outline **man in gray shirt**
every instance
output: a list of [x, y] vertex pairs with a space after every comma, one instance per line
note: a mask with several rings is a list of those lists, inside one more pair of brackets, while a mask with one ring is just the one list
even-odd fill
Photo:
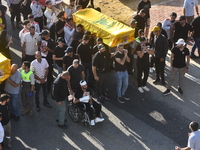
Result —
[[17, 64], [13, 64], [11, 67], [11, 76], [8, 78], [7, 79], [5, 83], [5, 92], [10, 95], [10, 101], [9, 103], [10, 107], [10, 111], [11, 115], [14, 115], [15, 117], [15, 121], [19, 121], [20, 117], [19, 119], [19, 93], [20, 89], [21, 75], [19, 71], [16, 69], [18, 69], [18, 65]]

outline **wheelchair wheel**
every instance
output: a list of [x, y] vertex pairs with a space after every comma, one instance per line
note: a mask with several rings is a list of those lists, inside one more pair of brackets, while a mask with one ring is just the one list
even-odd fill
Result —
[[80, 122], [82, 119], [82, 113], [77, 106], [72, 103], [69, 103], [68, 108], [68, 113], [71, 119], [75, 122]]
[[88, 115], [85, 111], [83, 115], [83, 121], [82, 119], [84, 126], [90, 125], [88, 126], [92, 126], [90, 124], [90, 120]]

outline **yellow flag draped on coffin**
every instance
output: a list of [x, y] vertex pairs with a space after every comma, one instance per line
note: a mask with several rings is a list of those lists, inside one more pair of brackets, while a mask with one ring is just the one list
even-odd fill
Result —
[[109, 45], [110, 47], [114, 47], [118, 45], [116, 44], [122, 43], [126, 44], [132, 42], [134, 39], [134, 29], [117, 21], [91, 8], [86, 8], [88, 9], [83, 9], [73, 14], [74, 22], [75, 20], [76, 24], [82, 24], [86, 30], [90, 31], [93, 35], [95, 33], [97, 37], [99, 37], [103, 38], [105, 44]]
[[8, 59], [3, 55], [0, 53], [0, 85], [1, 83], [1, 82], [8, 78], [11, 74], [11, 67], [10, 69], [11, 66], [10, 59]]

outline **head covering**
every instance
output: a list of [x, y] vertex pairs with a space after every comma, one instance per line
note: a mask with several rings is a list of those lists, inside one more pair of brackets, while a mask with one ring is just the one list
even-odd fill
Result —
[[179, 21], [186, 20], [186, 18], [183, 14], [181, 17], [180, 15]]
[[79, 82], [80, 86], [84, 86], [88, 83], [84, 80], [82, 80]]
[[99, 50], [105, 49], [105, 46], [103, 44], [99, 44], [98, 47]]
[[137, 21], [134, 19], [132, 19], [131, 24], [137, 24]]
[[180, 38], [176, 43], [178, 45], [185, 45], [186, 44], [184, 40], [185, 39]]
[[63, 52], [68, 53], [75, 51], [74, 50], [74, 48], [72, 47], [67, 47], [67, 49]]
[[57, 43], [65, 43], [64, 39], [61, 37], [60, 36], [57, 40]]
[[42, 30], [42, 32], [38, 35], [45, 35], [45, 36], [49, 34], [49, 31], [47, 30]]
[[160, 29], [158, 26], [154, 26], [152, 30], [152, 32], [156, 32], [161, 30]]

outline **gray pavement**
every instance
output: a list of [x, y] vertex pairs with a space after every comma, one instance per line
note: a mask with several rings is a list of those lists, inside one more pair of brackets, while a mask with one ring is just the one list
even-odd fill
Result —
[[[132, 99], [121, 105], [116, 99], [116, 85], [114, 81], [114, 72], [110, 75], [109, 94], [111, 100], [103, 103], [103, 116], [105, 117], [105, 121], [96, 125], [92, 128], [85, 126], [81, 123], [76, 123], [71, 120], [67, 114], [68, 125], [69, 125], [68, 129], [61, 129], [57, 127], [56, 118], [56, 103], [49, 96], [49, 101], [53, 106], [53, 108], [48, 108], [41, 106], [41, 112], [35, 112], [33, 117], [26, 116], [22, 116], [19, 122], [12, 121], [12, 146], [11, 150], [93, 150], [97, 149], [104, 150], [168, 150], [174, 149], [174, 145], [187, 146], [187, 132], [189, 132], [188, 125], [190, 121], [194, 120], [200, 123], [200, 104], [199, 100], [200, 94], [199, 90], [200, 78], [199, 62], [192, 61], [189, 70], [185, 77], [185, 83], [183, 89], [184, 93], [181, 97], [175, 89], [172, 90], [172, 94], [165, 97], [161, 93], [166, 89], [162, 86], [156, 85], [152, 83], [155, 78], [155, 74], [150, 74], [148, 81], [148, 86], [151, 90], [142, 94], [138, 92], [137, 88], [134, 84], [134, 79], [130, 79], [129, 87], [126, 94]], [[7, 14], [8, 29], [8, 33], [13, 36], [14, 43], [11, 46], [11, 50], [12, 62], [21, 65], [21, 49], [18, 34], [19, 30], [12, 30], [9, 21], [9, 11]], [[167, 60], [166, 72], [168, 75], [166, 78], [167, 81], [169, 76], [169, 64]], [[175, 88], [176, 83], [174, 83]]]

